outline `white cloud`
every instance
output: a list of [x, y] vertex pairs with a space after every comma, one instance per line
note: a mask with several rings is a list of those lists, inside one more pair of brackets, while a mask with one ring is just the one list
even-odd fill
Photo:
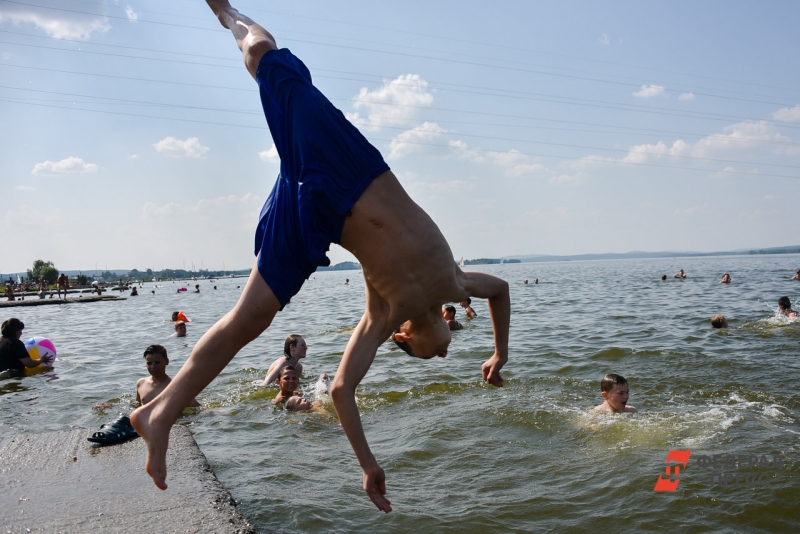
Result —
[[142, 209], [142, 218], [146, 219], [153, 218], [168, 218], [178, 216], [205, 216], [212, 212], [216, 212], [220, 210], [231, 211], [234, 213], [242, 212], [243, 206], [251, 206], [255, 207], [260, 206], [263, 201], [259, 196], [248, 192], [242, 196], [230, 195], [206, 199], [200, 199], [192, 206], [184, 206], [178, 203], [172, 202], [163, 205], [159, 205], [153, 202], [149, 202], [144, 205]]
[[195, 158], [201, 158], [211, 149], [201, 145], [197, 137], [192, 137], [183, 141], [171, 136], [153, 144], [156, 151], [169, 157], [180, 158], [188, 157]]
[[31, 191], [35, 190], [35, 188], [31, 186], [19, 185], [14, 188], [19, 191]]
[[56, 13], [52, 12], [29, 10], [27, 6], [19, 6], [3, 3], [0, 8], [0, 23], [9, 22], [17, 26], [24, 24], [31, 24], [44, 31], [51, 37], [59, 39], [69, 39], [88, 40], [93, 32], [107, 33], [112, 27], [105, 16], [89, 16], [64, 12]]
[[440, 137], [446, 130], [442, 128], [435, 123], [426, 122], [421, 125], [401, 133], [392, 140], [390, 144], [390, 152], [386, 159], [399, 159], [420, 151], [424, 149], [424, 144], [432, 141]]
[[800, 121], [800, 104], [792, 108], [783, 108], [773, 113], [773, 119], [782, 121], [791, 122], [796, 122]]
[[371, 91], [366, 88], [362, 88], [356, 97], [353, 106], [356, 110], [366, 109], [367, 117], [363, 120], [358, 113], [348, 114], [347, 118], [356, 125], [363, 124], [376, 128], [401, 124], [417, 116], [420, 112], [420, 108], [430, 106], [434, 98], [433, 93], [427, 89], [429, 83], [416, 74], [400, 75], [396, 80], [385, 81], [382, 87]]
[[261, 160], [267, 162], [276, 163], [280, 163], [280, 158], [275, 144], [268, 150], [259, 152], [258, 154]]
[[653, 85], [642, 85], [640, 90], [633, 93], [633, 96], [640, 98], [650, 98], [664, 95], [665, 88], [663, 86]]
[[128, 155], [128, 159], [139, 159], [140, 157], [140, 155], [138, 154], [133, 154], [129, 156]]
[[38, 209], [27, 205], [21, 205], [15, 210], [7, 212], [2, 219], [3, 227], [8, 228], [17, 228], [21, 226], [34, 226], [51, 225], [60, 220], [62, 214], [60, 209], [44, 211]]
[[598, 39], [598, 43], [604, 45], [610, 45], [610, 42], [609, 38], [607, 34], [603, 33]]
[[[722, 133], [712, 134], [693, 143], [678, 139], [669, 145], [662, 141], [654, 144], [634, 145], [625, 156], [620, 158], [593, 155], [582, 158], [578, 161], [569, 164], [570, 169], [583, 169], [595, 166], [610, 164], [640, 164], [650, 160], [667, 157], [684, 156], [698, 158], [722, 158], [732, 153], [739, 157], [744, 150], [754, 151], [765, 147], [775, 153], [784, 154], [800, 153], [800, 144], [791, 144], [791, 139], [779, 132], [777, 128], [766, 121], [745, 121], [722, 128]], [[729, 176], [733, 167], [717, 171]], [[697, 164], [681, 158], [680, 165]], [[767, 145], [763, 142], [774, 142], [782, 144]], [[759, 173], [757, 169], [745, 172]]]
[[75, 157], [69, 157], [58, 162], [46, 161], [41, 163], [37, 163], [34, 167], [31, 174], [36, 175], [61, 175], [72, 174], [93, 173], [97, 171], [98, 167], [96, 164], [86, 163], [83, 159]]
[[685, 101], [695, 100], [695, 95], [691, 92], [685, 92], [687, 93], [683, 93], [678, 96], [678, 100]]
[[483, 162], [487, 159], [481, 151], [470, 148], [468, 144], [461, 140], [449, 140], [448, 145], [458, 158], [468, 160], [477, 163]]
[[512, 149], [506, 152], [496, 152], [492, 151], [488, 152], [487, 156], [492, 162], [501, 167], [507, 167], [521, 163], [527, 159], [527, 156], [514, 149]]
[[549, 183], [554, 184], [560, 184], [575, 183], [580, 182], [587, 178], [588, 174], [584, 172], [580, 171], [574, 174], [562, 174], [554, 176], [549, 179]]
[[506, 170], [505, 175], [508, 177], [516, 177], [533, 175], [540, 174], [547, 172], [547, 168], [543, 165], [538, 163], [533, 164], [518, 164]]
[[138, 15], [130, 5], [129, 5], [125, 7], [125, 12], [129, 20], [135, 21], [138, 20]]
[[412, 191], [425, 192], [429, 192], [433, 191], [438, 192], [449, 192], [466, 189], [475, 189], [475, 184], [466, 182], [461, 180], [452, 180], [454, 181], [442, 182], [415, 182], [411, 184], [410, 188]]

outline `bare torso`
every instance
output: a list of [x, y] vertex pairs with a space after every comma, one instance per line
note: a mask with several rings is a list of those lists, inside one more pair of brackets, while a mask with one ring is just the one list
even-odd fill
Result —
[[368, 311], [385, 318], [393, 327], [434, 307], [439, 308], [443, 302], [459, 302], [468, 296], [464, 287], [463, 273], [456, 265], [450, 247], [436, 224], [407, 194], [390, 170], [374, 180], [351, 209], [351, 215], [346, 218], [342, 234], [342, 246], [354, 254], [360, 262], [367, 287]]
[[146, 404], [155, 398], [160, 393], [164, 390], [171, 380], [168, 376], [165, 381], [155, 382], [152, 377], [146, 377], [138, 380], [136, 386], [137, 398], [142, 404]]

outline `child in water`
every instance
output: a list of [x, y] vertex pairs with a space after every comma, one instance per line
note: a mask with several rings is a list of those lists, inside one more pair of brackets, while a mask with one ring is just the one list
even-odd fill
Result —
[[796, 311], [791, 308], [791, 302], [787, 296], [783, 296], [778, 300], [779, 312], [780, 314], [789, 318], [796, 318], [798, 315]]
[[636, 407], [626, 405], [629, 397], [629, 389], [627, 381], [623, 376], [616, 374], [608, 374], [603, 377], [600, 384], [601, 388], [601, 394], [604, 399], [604, 403], [594, 408], [594, 411], [601, 413], [637, 413]]
[[[141, 403], [142, 405], [146, 404], [156, 397], [172, 380], [170, 376], [166, 374], [165, 370], [169, 362], [166, 348], [161, 345], [155, 344], [147, 347], [144, 352], [144, 357], [150, 377], [145, 377], [138, 380], [136, 384], [136, 401]], [[201, 406], [196, 399], [192, 399], [187, 407], [199, 407]]]
[[308, 346], [302, 336], [293, 333], [286, 338], [284, 346], [284, 355], [275, 360], [269, 367], [268, 372], [262, 385], [268, 386], [279, 381], [282, 370], [290, 365], [298, 374], [302, 373], [303, 367], [299, 360], [305, 358]]
[[[312, 402], [305, 398], [297, 390], [299, 383], [299, 378], [295, 369], [293, 366], [287, 366], [282, 369], [279, 380], [280, 392], [273, 401], [273, 404], [283, 404], [287, 410], [297, 411], [301, 411], [314, 409], [318, 411], [325, 411], [321, 409], [322, 400], [318, 399]], [[320, 377], [320, 382], [327, 383], [329, 380], [328, 375], [323, 373]]]

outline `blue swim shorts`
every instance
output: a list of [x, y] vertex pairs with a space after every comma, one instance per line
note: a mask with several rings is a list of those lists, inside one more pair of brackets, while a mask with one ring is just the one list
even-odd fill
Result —
[[389, 169], [381, 155], [326, 97], [313, 86], [307, 67], [286, 48], [267, 52], [260, 61], [256, 76], [263, 108], [281, 162], [280, 173], [272, 190], [262, 209], [255, 237], [255, 250], [259, 272], [283, 306], [298, 292], [307, 278], [320, 266], [331, 265], [326, 255], [331, 243], [340, 243], [342, 229], [348, 212], [373, 180]]

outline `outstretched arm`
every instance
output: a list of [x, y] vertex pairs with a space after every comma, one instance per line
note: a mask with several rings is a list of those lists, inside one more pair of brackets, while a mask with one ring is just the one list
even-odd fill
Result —
[[385, 497], [385, 474], [370, 450], [361, 422], [354, 391], [371, 366], [378, 348], [390, 334], [385, 325], [377, 325], [370, 317], [370, 313], [366, 312], [359, 323], [349, 341], [331, 387], [331, 397], [342, 426], [353, 448], [363, 472], [363, 488], [377, 508], [387, 513], [392, 510], [390, 501]]
[[508, 283], [501, 279], [482, 272], [469, 272], [464, 274], [467, 280], [466, 289], [470, 296], [488, 299], [490, 315], [493, 324], [495, 351], [492, 357], [483, 364], [482, 369], [483, 379], [488, 382], [498, 387], [504, 386], [500, 371], [508, 359], [508, 344], [510, 317], [510, 300]]

